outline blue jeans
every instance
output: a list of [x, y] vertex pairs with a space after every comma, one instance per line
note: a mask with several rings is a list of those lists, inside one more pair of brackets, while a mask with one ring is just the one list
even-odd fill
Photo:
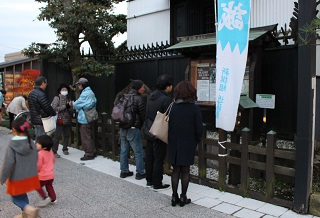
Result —
[[12, 196], [12, 200], [14, 204], [18, 206], [21, 210], [23, 210], [25, 206], [29, 204], [29, 200], [27, 194], [20, 194], [22, 195]]
[[38, 137], [42, 135], [43, 135], [47, 134], [45, 133], [43, 125], [34, 125], [34, 127], [36, 139], [36, 141]]
[[132, 149], [133, 149], [135, 158], [136, 166], [136, 172], [140, 174], [144, 174], [145, 173], [144, 164], [144, 151], [142, 146], [141, 131], [141, 130], [137, 128], [123, 129], [121, 127], [120, 132], [120, 142], [121, 146], [120, 157], [120, 168], [122, 172], [128, 172], [129, 170], [128, 158], [130, 150], [130, 145]]

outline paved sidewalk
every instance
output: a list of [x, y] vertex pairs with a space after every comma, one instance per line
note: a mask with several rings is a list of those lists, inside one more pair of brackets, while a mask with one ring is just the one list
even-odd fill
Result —
[[[56, 164], [56, 177], [54, 185], [57, 195], [58, 202], [54, 205], [50, 205], [40, 210], [40, 217], [74, 217], [78, 218], [83, 217], [89, 218], [102, 217], [161, 217], [171, 218], [178, 217], [216, 217], [220, 218], [237, 217], [253, 218], [257, 217], [269, 218], [273, 217], [290, 218], [301, 217], [316, 218], [311, 215], [301, 215], [282, 207], [224, 192], [221, 192], [215, 189], [191, 183], [188, 190], [188, 195], [192, 200], [192, 204], [182, 207], [178, 206], [174, 207], [171, 206], [171, 189], [164, 190], [156, 192], [146, 186], [146, 180], [135, 180], [134, 176], [123, 179], [119, 178], [119, 162], [115, 162], [109, 159], [99, 156], [93, 160], [87, 161], [79, 161], [83, 155], [83, 151], [73, 148], [69, 148], [70, 155], [66, 156], [59, 152], [62, 158], [57, 159]], [[9, 196], [5, 194], [5, 186], [0, 187], [0, 217], [12, 217], [19, 213], [19, 209], [11, 203]], [[4, 146], [10, 141], [11, 136], [6, 128], [0, 127], [0, 166], [3, 160]], [[31, 205], [37, 203], [40, 199], [36, 192], [32, 192], [29, 195]], [[164, 182], [170, 184], [170, 177], [165, 175]], [[135, 172], [135, 166], [130, 166], [130, 170]]]

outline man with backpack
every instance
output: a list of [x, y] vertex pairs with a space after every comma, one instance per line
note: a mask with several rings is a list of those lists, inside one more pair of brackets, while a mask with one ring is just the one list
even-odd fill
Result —
[[141, 96], [145, 90], [144, 83], [140, 80], [133, 80], [132, 83], [131, 89], [128, 94], [124, 95], [119, 101], [123, 101], [124, 97], [130, 98], [126, 102], [130, 105], [126, 105], [127, 109], [124, 111], [127, 113], [131, 113], [132, 120], [127, 122], [123, 122], [119, 121], [120, 133], [120, 167], [121, 171], [120, 176], [121, 178], [125, 178], [133, 175], [133, 172], [129, 171], [128, 157], [130, 152], [130, 147], [133, 149], [135, 158], [136, 166], [136, 174], [135, 179], [140, 180], [145, 178], [144, 159], [144, 152], [142, 144], [141, 128], [144, 122], [145, 116], [145, 103]]

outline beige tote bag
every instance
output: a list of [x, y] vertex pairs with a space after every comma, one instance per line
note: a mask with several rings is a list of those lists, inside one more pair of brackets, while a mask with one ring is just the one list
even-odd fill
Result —
[[157, 138], [164, 142], [168, 144], [168, 133], [169, 127], [168, 125], [170, 112], [173, 104], [173, 101], [169, 106], [165, 113], [157, 112], [155, 119], [149, 131], [149, 132]]

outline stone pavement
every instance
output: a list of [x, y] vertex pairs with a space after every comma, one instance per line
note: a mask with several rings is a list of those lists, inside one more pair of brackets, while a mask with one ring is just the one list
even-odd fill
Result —
[[[120, 178], [119, 162], [115, 162], [109, 159], [99, 156], [93, 160], [87, 161], [80, 161], [80, 157], [83, 156], [83, 151], [74, 148], [70, 148], [68, 156], [60, 154], [62, 158], [57, 159], [55, 168], [56, 176], [54, 185], [57, 195], [57, 203], [41, 209], [40, 216], [42, 218], [67, 217], [84, 218], [107, 217], [164, 217], [168, 218], [181, 217], [191, 218], [204, 217], [216, 217], [220, 218], [237, 217], [253, 218], [258, 217], [269, 218], [274, 217], [289, 218], [302, 217], [315, 218], [315, 216], [297, 214], [292, 211], [285, 208], [252, 199], [246, 198], [226, 192], [221, 192], [215, 189], [191, 183], [188, 190], [188, 197], [192, 198], [192, 203], [183, 207], [178, 206], [174, 207], [171, 206], [171, 189], [164, 190], [156, 192], [146, 186], [146, 180], [135, 180], [134, 176], [123, 179]], [[10, 196], [5, 194], [5, 185], [0, 187], [0, 217], [9, 218], [19, 213], [19, 209], [11, 203]], [[0, 127], [0, 166], [3, 160], [4, 147], [9, 141], [11, 136], [7, 128]], [[35, 204], [41, 199], [35, 191], [29, 194], [30, 203]], [[164, 182], [170, 184], [170, 177], [165, 175]], [[135, 172], [135, 166], [130, 166], [130, 170]]]

